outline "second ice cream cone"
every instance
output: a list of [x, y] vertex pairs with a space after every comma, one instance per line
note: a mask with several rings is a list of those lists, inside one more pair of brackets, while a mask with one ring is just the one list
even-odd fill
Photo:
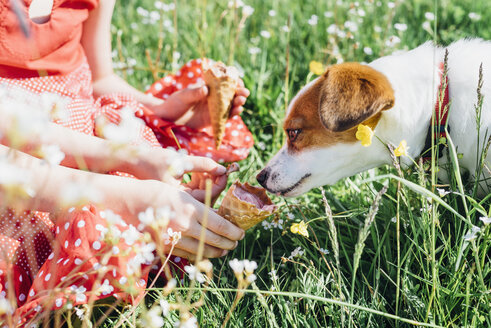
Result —
[[207, 100], [209, 113], [216, 147], [218, 149], [222, 141], [225, 130], [225, 125], [228, 118], [236, 90], [239, 77], [237, 70], [233, 67], [228, 67], [220, 62], [216, 62], [204, 71], [204, 79], [209, 91]]
[[263, 188], [253, 187], [247, 183], [243, 184], [239, 182], [235, 182], [227, 192], [217, 213], [244, 230], [248, 229], [259, 223], [275, 212], [277, 207], [272, 202]]

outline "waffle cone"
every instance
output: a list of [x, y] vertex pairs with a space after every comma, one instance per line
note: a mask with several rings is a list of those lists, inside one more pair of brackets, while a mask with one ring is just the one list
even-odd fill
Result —
[[[274, 213], [276, 209], [276, 207], [267, 195], [264, 189], [251, 186], [247, 183], [243, 184], [239, 182], [235, 182], [227, 192], [217, 213], [244, 230], [248, 229], [259, 223]], [[241, 188], [243, 192], [255, 195], [264, 205], [261, 209], [255, 204], [242, 200], [236, 196], [236, 188]]]
[[232, 106], [232, 102], [237, 88], [238, 79], [239, 79], [237, 70], [235, 68], [225, 66], [222, 62], [217, 62], [204, 71], [204, 80], [209, 90], [209, 93], [207, 98], [209, 113], [216, 147], [218, 150], [224, 135], [226, 122], [229, 116], [230, 110]]

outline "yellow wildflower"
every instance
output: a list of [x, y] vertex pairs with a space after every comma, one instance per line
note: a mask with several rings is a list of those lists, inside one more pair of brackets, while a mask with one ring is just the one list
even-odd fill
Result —
[[311, 61], [309, 65], [309, 68], [312, 73], [316, 75], [321, 75], [323, 74], [325, 70], [324, 66], [321, 62], [315, 61]]
[[399, 145], [394, 151], [394, 153], [397, 157], [404, 156], [408, 156], [407, 150], [408, 150], [407, 144], [406, 140], [402, 140]]
[[366, 147], [370, 146], [373, 138], [374, 134], [373, 130], [368, 126], [363, 124], [359, 124], [358, 127], [356, 134], [356, 139], [361, 141], [362, 145]]
[[301, 223], [294, 223], [290, 228], [291, 232], [297, 234], [299, 234], [305, 237], [309, 237], [308, 229], [307, 231], [308, 225], [303, 221], [299, 222]]

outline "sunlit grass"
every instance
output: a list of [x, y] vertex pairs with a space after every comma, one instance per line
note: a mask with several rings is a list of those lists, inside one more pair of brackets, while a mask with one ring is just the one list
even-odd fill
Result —
[[[137, 308], [119, 306], [115, 311], [103, 304], [94, 307], [92, 321], [106, 327], [131, 327], [141, 325], [137, 318], [143, 307], [150, 308], [160, 301], [195, 303], [191, 309], [201, 327], [219, 327], [227, 319], [227, 327], [372, 327], [421, 325], [452, 327], [491, 327], [491, 271], [489, 254], [491, 227], [479, 219], [491, 215], [489, 198], [471, 197], [474, 186], [461, 179], [459, 168], [455, 163], [450, 168], [453, 180], [450, 186], [437, 186], [428, 173], [418, 167], [405, 171], [385, 167], [345, 179], [334, 186], [325, 186], [325, 202], [321, 190], [314, 190], [296, 199], [275, 199], [282, 207], [278, 216], [269, 224], [252, 229], [235, 250], [224, 258], [213, 261], [213, 278], [206, 287], [186, 278], [178, 284], [176, 294], [165, 294], [158, 282]], [[235, 65], [243, 72], [243, 80], [251, 92], [243, 118], [254, 135], [256, 143], [249, 158], [242, 163], [240, 172], [231, 177], [254, 183], [255, 174], [283, 143], [281, 124], [288, 99], [313, 77], [308, 64], [314, 60], [326, 65], [346, 61], [368, 62], [385, 54], [412, 48], [428, 40], [446, 44], [464, 37], [491, 38], [491, 1], [377, 1], [351, 2], [339, 1], [247, 0], [245, 9], [240, 0], [229, 3], [239, 5], [235, 10], [227, 1], [206, 0], [161, 2], [150, 0], [118, 1], [112, 27], [115, 68], [132, 84], [142, 89], [148, 87], [155, 79], [175, 70], [191, 58], [208, 57]], [[237, 279], [228, 264], [234, 258], [257, 261], [257, 279], [247, 290], [237, 289]], [[290, 232], [291, 224], [302, 221], [309, 223], [309, 237]], [[173, 308], [165, 318], [165, 325], [171, 327], [179, 318], [179, 308]], [[457, 156], [450, 139], [448, 145], [453, 159]], [[472, 236], [473, 224], [482, 230]]]

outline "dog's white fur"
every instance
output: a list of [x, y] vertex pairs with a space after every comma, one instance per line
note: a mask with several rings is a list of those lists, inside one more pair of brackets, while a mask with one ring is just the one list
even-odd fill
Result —
[[[443, 61], [445, 49], [428, 42], [413, 50], [380, 58], [367, 65], [386, 75], [394, 91], [395, 101], [394, 107], [384, 112], [375, 129], [375, 135], [383, 141], [397, 146], [404, 138], [408, 143], [410, 157], [417, 158], [422, 152], [435, 104], [440, 82], [439, 64]], [[333, 184], [340, 179], [377, 166], [392, 163], [387, 148], [374, 137], [371, 147], [363, 147], [360, 142], [348, 143], [338, 143], [328, 147], [290, 152], [286, 143], [264, 168], [269, 172], [267, 180], [260, 183], [271, 192], [289, 197], [297, 196], [313, 188], [328, 184]], [[448, 46], [448, 75], [450, 99], [449, 124], [451, 128], [450, 135], [459, 153], [464, 154], [459, 163], [473, 175], [476, 169], [477, 137], [476, 118], [474, 106], [477, 102], [477, 92], [479, 67], [482, 62], [484, 81], [482, 91], [484, 98], [482, 109], [480, 147], [482, 148], [485, 133], [491, 134], [491, 84], [488, 80], [491, 76], [491, 42], [474, 39], [458, 41]], [[293, 106], [298, 97], [311, 87], [311, 82], [291, 101], [289, 108]], [[404, 165], [412, 165], [411, 159], [402, 156], [401, 159]], [[487, 154], [487, 161], [491, 161], [491, 155]]]

